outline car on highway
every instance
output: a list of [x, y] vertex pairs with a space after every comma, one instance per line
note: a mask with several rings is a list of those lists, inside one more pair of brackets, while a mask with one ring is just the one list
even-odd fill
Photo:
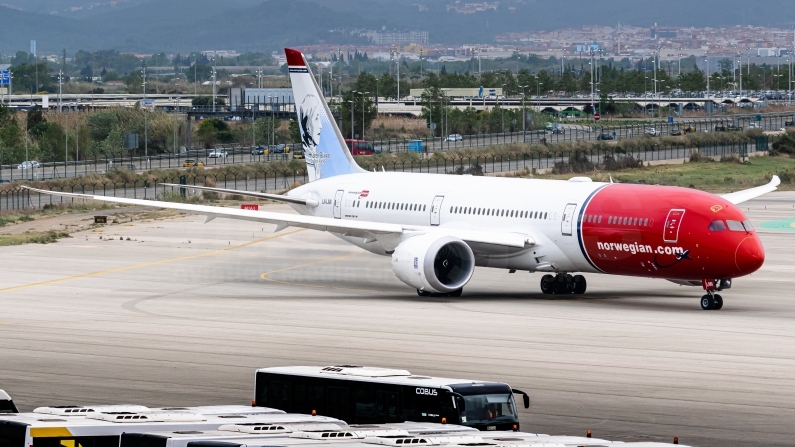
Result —
[[208, 156], [208, 158], [225, 158], [229, 155], [226, 149], [214, 149]]
[[761, 125], [759, 123], [753, 122], [754, 123], [750, 123], [748, 127], [750, 131], [750, 129], [761, 129]]
[[251, 155], [264, 155], [266, 150], [264, 146], [257, 146], [251, 150]]
[[726, 126], [726, 131], [742, 131], [743, 129], [743, 127], [739, 125], [733, 124], [731, 124]]
[[194, 159], [186, 159], [183, 163], [183, 167], [203, 167], [204, 163], [200, 160]]
[[672, 129], [671, 127], [670, 134], [672, 136], [681, 136], [683, 133], [682, 129], [677, 127], [673, 127]]
[[375, 155], [375, 150], [371, 142], [365, 140], [349, 139], [345, 139], [345, 143], [352, 155]]
[[795, 126], [795, 120], [791, 119], [789, 119], [785, 121], [784, 124], [785, 127], [791, 127]]
[[269, 145], [266, 149], [265, 147], [264, 153], [265, 155], [274, 154], [280, 154], [289, 153], [290, 149], [287, 145], [283, 144], [276, 144], [272, 145]]
[[653, 127], [649, 127], [645, 129], [645, 134], [651, 136], [658, 136], [661, 134], [659, 130]]
[[305, 157], [304, 153], [303, 148], [298, 148], [293, 151], [293, 158], [296, 159], [304, 159]]
[[613, 140], [615, 139], [612, 134], [608, 133], [602, 133], [598, 135], [597, 140]]
[[462, 135], [458, 134], [451, 134], [447, 136], [444, 141], [447, 142], [455, 142], [462, 141], [463, 139]]
[[23, 170], [24, 169], [29, 169], [40, 168], [41, 166], [39, 162], [34, 160], [30, 160], [32, 161], [24, 161], [17, 166], [17, 169]]
[[684, 125], [680, 126], [680, 128], [685, 134], [693, 132], [696, 132], [695, 126], [689, 125]]

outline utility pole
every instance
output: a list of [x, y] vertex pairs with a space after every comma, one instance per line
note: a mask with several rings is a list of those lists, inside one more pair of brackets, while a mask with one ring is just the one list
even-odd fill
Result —
[[58, 96], [58, 112], [60, 113], [62, 110], [62, 79], [63, 73], [60, 69], [58, 75], [58, 83], [59, 87]]
[[397, 52], [397, 100], [400, 101], [400, 54], [401, 53]]
[[214, 61], [215, 63], [215, 59], [213, 56], [213, 60], [212, 75], [213, 81], [212, 102], [212, 110], [214, 114], [216, 111], [216, 83], [217, 85], [216, 77], [217, 75], [215, 66]]
[[364, 140], [365, 130], [365, 95], [371, 93], [369, 92], [363, 92], [362, 95], [362, 130], [361, 139]]
[[142, 71], [143, 81], [142, 85], [143, 91], [143, 109], [144, 113], [145, 133], [144, 141], [145, 145], [145, 158], [148, 158], [148, 131], [147, 114], [146, 91], [146, 64], [145, 59], [142, 63]]

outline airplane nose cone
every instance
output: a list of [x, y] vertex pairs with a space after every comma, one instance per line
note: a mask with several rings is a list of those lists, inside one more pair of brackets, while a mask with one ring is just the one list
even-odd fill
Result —
[[754, 236], [749, 236], [740, 242], [735, 253], [735, 263], [741, 274], [746, 275], [758, 270], [762, 266], [765, 257], [764, 253], [764, 249], [758, 237]]

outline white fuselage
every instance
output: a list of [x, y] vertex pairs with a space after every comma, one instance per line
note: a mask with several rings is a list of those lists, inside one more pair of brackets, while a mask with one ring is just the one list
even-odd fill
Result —
[[[315, 199], [321, 204], [314, 208], [298, 205], [293, 206], [299, 213], [316, 216], [406, 225], [521, 233], [529, 235], [536, 241], [534, 246], [524, 249], [472, 245], [478, 266], [523, 270], [598, 272], [586, 260], [578, 242], [576, 217], [589, 196], [605, 184], [601, 183], [409, 173], [376, 172], [337, 176], [312, 182], [290, 191], [288, 196]], [[377, 254], [388, 255], [392, 252], [379, 242], [337, 234], [344, 240]]]

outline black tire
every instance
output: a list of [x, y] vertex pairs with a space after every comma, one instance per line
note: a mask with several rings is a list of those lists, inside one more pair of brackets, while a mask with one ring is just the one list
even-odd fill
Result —
[[587, 283], [585, 278], [581, 275], [575, 275], [573, 279], [574, 279], [574, 283], [573, 294], [584, 294], [587, 288]]
[[418, 296], [423, 297], [427, 297], [431, 296], [431, 292], [426, 291], [418, 289], [417, 288], [417, 292]]
[[723, 304], [723, 300], [721, 295], [715, 293], [714, 297], [714, 301], [713, 310], [719, 310], [722, 308]]
[[450, 297], [460, 297], [462, 294], [463, 288], [460, 288], [450, 293], [447, 295]]
[[540, 283], [541, 287], [541, 291], [545, 294], [550, 294], [554, 293], [554, 284], [555, 280], [554, 276], [547, 274], [542, 277]]
[[715, 304], [715, 302], [711, 295], [707, 294], [701, 297], [701, 306], [703, 310], [712, 310]]

